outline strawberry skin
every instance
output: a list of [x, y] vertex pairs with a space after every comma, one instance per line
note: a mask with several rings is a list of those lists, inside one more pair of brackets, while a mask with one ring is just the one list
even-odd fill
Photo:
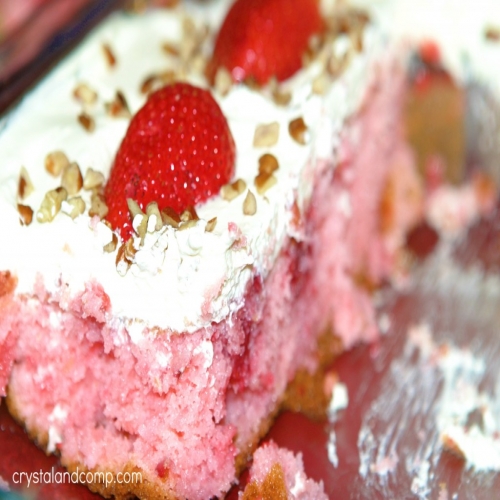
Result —
[[234, 81], [239, 82], [250, 79], [261, 85], [266, 84], [273, 75], [280, 81], [287, 79], [302, 67], [302, 56], [308, 47], [308, 42], [311, 36], [322, 31], [323, 21], [320, 13], [318, 0], [237, 0], [229, 11], [217, 37], [213, 56], [208, 68], [208, 76], [213, 82], [218, 67], [224, 67], [230, 71]]
[[132, 233], [131, 222], [126, 199], [133, 198], [144, 211], [150, 202], [157, 202], [160, 210], [169, 206], [180, 213], [187, 207], [203, 202], [217, 194], [222, 186], [230, 181], [234, 173], [235, 155], [235, 144], [225, 117], [209, 91], [184, 83], [177, 83], [165, 87], [151, 94], [146, 103], [133, 118], [118, 151], [105, 188], [105, 198], [109, 211], [106, 218], [124, 239]]

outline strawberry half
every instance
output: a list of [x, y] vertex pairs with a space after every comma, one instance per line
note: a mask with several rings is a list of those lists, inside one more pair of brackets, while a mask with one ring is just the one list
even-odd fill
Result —
[[203, 202], [217, 194], [222, 186], [230, 181], [234, 173], [235, 155], [235, 144], [225, 117], [210, 92], [185, 83], [177, 83], [165, 87], [151, 94], [146, 103], [133, 118], [116, 156], [105, 190], [105, 198], [109, 211], [106, 218], [126, 239], [132, 232], [130, 217], [126, 199], [133, 198], [144, 211], [149, 202], [157, 202], [160, 210], [169, 206], [180, 213], [187, 207]]
[[320, 13], [318, 0], [237, 0], [229, 11], [217, 37], [213, 56], [208, 68], [208, 77], [213, 81], [218, 68], [223, 67], [229, 70], [234, 80], [238, 82], [251, 79], [262, 85], [267, 83], [273, 75], [280, 81], [287, 79], [302, 67], [302, 57], [308, 46], [308, 42], [311, 36], [322, 31], [323, 21]]

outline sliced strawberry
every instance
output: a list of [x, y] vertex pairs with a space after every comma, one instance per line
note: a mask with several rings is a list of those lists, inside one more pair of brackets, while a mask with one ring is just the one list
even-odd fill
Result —
[[133, 198], [144, 211], [149, 202], [157, 202], [160, 209], [170, 207], [180, 213], [188, 206], [203, 202], [218, 193], [222, 185], [228, 183], [233, 176], [235, 159], [235, 144], [226, 120], [215, 100], [209, 92], [185, 83], [177, 83], [163, 88], [153, 93], [145, 104], [133, 118], [115, 159], [105, 190], [105, 196], [109, 211], [106, 219], [125, 237], [131, 235], [131, 223], [126, 198]]
[[318, 0], [236, 0], [226, 17], [217, 37], [213, 56], [208, 69], [208, 76], [213, 81], [218, 67], [224, 67], [229, 70], [235, 81], [254, 80], [259, 84], [266, 84], [273, 75], [280, 81], [287, 79], [302, 67], [302, 57], [308, 46], [308, 42], [311, 36], [322, 31], [323, 21], [320, 13]]

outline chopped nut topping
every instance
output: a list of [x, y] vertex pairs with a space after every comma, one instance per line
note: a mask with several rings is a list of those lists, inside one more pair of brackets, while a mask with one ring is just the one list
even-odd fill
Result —
[[285, 91], [282, 90], [276, 78], [272, 78], [269, 84], [270, 86], [272, 97], [275, 103], [280, 106], [286, 106], [290, 103], [292, 96], [291, 92]]
[[23, 200], [26, 198], [34, 191], [34, 187], [30, 178], [28, 172], [25, 167], [21, 167], [19, 179], [18, 184], [18, 199]]
[[200, 74], [204, 74], [207, 63], [207, 59], [203, 54], [199, 53], [193, 55], [189, 61], [189, 68], [194, 72]]
[[124, 252], [127, 259], [131, 261], [133, 260], [137, 251], [134, 246], [134, 243], [133, 238], [129, 238], [129, 239], [125, 244]]
[[327, 74], [323, 71], [321, 74], [316, 77], [313, 81], [312, 86], [312, 90], [314, 94], [320, 95], [324, 95], [327, 89], [328, 83], [329, 82]]
[[128, 197], [127, 202], [128, 207], [132, 220], [134, 219], [136, 215], [144, 215], [144, 213], [137, 202], [134, 200]]
[[176, 211], [169, 207], [165, 207], [161, 212], [162, 221], [164, 225], [168, 225], [174, 228], [178, 228], [181, 221], [180, 217], [179, 216]]
[[184, 62], [188, 62], [196, 53], [199, 45], [197, 40], [194, 36], [192, 37], [184, 37], [180, 46], [180, 57]]
[[146, 213], [148, 217], [149, 218], [154, 215], [156, 219], [155, 227], [155, 231], [159, 231], [163, 226], [163, 224], [162, 217], [157, 204], [156, 202], [150, 202], [146, 208]]
[[274, 172], [279, 169], [279, 165], [278, 161], [274, 155], [267, 153], [259, 158], [259, 174], [266, 174], [270, 175]]
[[162, 47], [163, 51], [167, 53], [167, 54], [175, 57], [179, 57], [180, 54], [179, 49], [177, 46], [169, 42], [163, 42]]
[[183, 212], [180, 216], [180, 220], [183, 222], [191, 221], [191, 220], [195, 221], [199, 220], [198, 213], [197, 215], [195, 208], [192, 206], [188, 206]]
[[116, 234], [114, 232], [112, 235], [112, 240], [103, 247], [104, 252], [109, 253], [111, 253], [115, 251], [117, 247], [118, 242], [118, 238]]
[[278, 122], [274, 122], [267, 124], [262, 124], [257, 126], [255, 132], [253, 142], [253, 147], [271, 147], [277, 144], [279, 137], [280, 127]]
[[67, 215], [68, 215], [73, 219], [74, 219], [85, 212], [86, 206], [84, 200], [79, 196], [66, 200], [66, 203], [71, 207], [70, 211], [66, 211]]
[[228, 70], [224, 67], [220, 67], [217, 71], [215, 77], [214, 84], [215, 88], [222, 96], [226, 96], [229, 92], [233, 84], [232, 76]]
[[108, 214], [108, 208], [104, 200], [103, 196], [99, 193], [93, 192], [91, 196], [91, 206], [89, 210], [89, 216], [92, 217], [97, 216], [102, 219]]
[[191, 17], [187, 16], [183, 18], [182, 24], [183, 36], [186, 37], [192, 37], [196, 35], [196, 31], [197, 29], [195, 23]]
[[97, 100], [98, 96], [96, 92], [89, 85], [85, 83], [79, 83], [73, 91], [73, 96], [80, 102], [85, 105], [89, 105], [94, 104]]
[[110, 68], [114, 67], [116, 64], [116, 58], [111, 47], [108, 43], [104, 43], [102, 46], [103, 53], [105, 58], [106, 62]]
[[253, 76], [249, 76], [243, 80], [243, 83], [250, 89], [258, 92], [259, 91], [261, 90], [261, 86]]
[[118, 90], [114, 100], [110, 102], [105, 104], [106, 111], [110, 116], [115, 117], [131, 118], [131, 113], [124, 95], [121, 91]]
[[177, 76], [175, 72], [171, 70], [168, 70], [164, 72], [151, 75], [145, 79], [141, 86], [141, 93], [146, 94], [158, 89], [163, 86], [174, 83], [177, 79]]
[[[123, 7], [126, 11], [138, 14], [142, 14], [148, 8], [148, 4], [151, 4], [150, 0], [127, 0]], [[156, 4], [161, 4], [161, 7], [164, 8], [171, 9], [177, 6], [180, 2], [180, 0], [161, 0], [161, 2], [156, 2]]]
[[153, 91], [158, 81], [158, 79], [156, 75], [152, 75], [148, 77], [142, 82], [141, 89], [140, 89], [142, 94], [147, 94]]
[[187, 220], [189, 221], [185, 221], [181, 222], [180, 226], [179, 226], [178, 230], [185, 230], [196, 226], [197, 224], [197, 220]]
[[115, 262], [116, 262], [117, 271], [121, 276], [125, 276], [133, 261], [136, 251], [133, 245], [133, 238], [130, 238], [129, 240], [121, 245], [118, 250]]
[[352, 58], [352, 51], [348, 51], [348, 52], [341, 55], [332, 54], [327, 62], [326, 68], [329, 75], [335, 78], [341, 75], [346, 69], [349, 65]]
[[494, 26], [490, 26], [485, 29], [485, 36], [486, 40], [494, 42], [500, 42], [500, 27]]
[[255, 215], [255, 214], [257, 210], [257, 205], [255, 196], [252, 191], [248, 190], [247, 194], [243, 203], [243, 213], [250, 216]]
[[64, 169], [70, 164], [69, 160], [64, 152], [60, 151], [55, 151], [48, 154], [45, 159], [45, 170], [55, 177], [59, 176]]
[[84, 112], [78, 116], [78, 122], [82, 125], [85, 130], [91, 133], [95, 130], [95, 119], [86, 113]]
[[85, 175], [83, 182], [83, 188], [86, 190], [91, 190], [98, 187], [103, 185], [105, 181], [104, 175], [100, 172], [92, 169], [93, 168], [88, 168]]
[[308, 129], [304, 122], [303, 118], [301, 117], [291, 121], [289, 125], [289, 132], [292, 138], [299, 144], [304, 145], [307, 143], [307, 133]]
[[146, 10], [147, 6], [148, 0], [129, 0], [125, 3], [124, 8], [125, 10], [131, 12], [139, 14], [143, 13]]
[[363, 29], [369, 23], [370, 18], [367, 12], [361, 9], [352, 7], [340, 6], [335, 11], [333, 15], [327, 17], [326, 20], [327, 28], [330, 33], [336, 36], [343, 34], [348, 34], [355, 30]]
[[83, 186], [83, 180], [81, 172], [79, 167], [77, 163], [73, 162], [66, 167], [63, 171], [61, 181], [61, 185], [67, 192], [71, 196], [77, 194]]
[[138, 216], [142, 219], [140, 219], [140, 223], [135, 227], [134, 227], [139, 237], [140, 235], [140, 245], [142, 246], [144, 243], [148, 228], [148, 221], [149, 217], [147, 215], [143, 214]]
[[60, 187], [58, 188], [47, 192], [41, 204], [40, 208], [37, 213], [37, 218], [38, 222], [43, 223], [49, 222], [53, 221], [55, 217], [59, 212], [61, 208], [62, 202], [67, 199], [67, 192], [64, 188]]
[[220, 191], [221, 196], [225, 201], [230, 201], [234, 199], [244, 192], [246, 188], [246, 182], [241, 179], [237, 179], [234, 183], [223, 185]]
[[364, 32], [362, 28], [361, 29], [357, 28], [359, 29], [354, 29], [350, 34], [351, 43], [354, 50], [359, 53], [363, 51], [364, 43], [363, 38], [363, 34]]
[[211, 232], [215, 229], [217, 222], [217, 217], [214, 217], [207, 222], [205, 229], [206, 232]]
[[274, 91], [273, 90], [272, 96], [275, 103], [280, 106], [286, 106], [290, 103], [292, 98], [292, 94], [289, 92], [282, 92], [278, 90]]
[[[367, 13], [361, 9], [350, 7], [343, 2], [337, 2], [331, 15], [325, 17], [326, 30], [319, 35], [311, 37], [308, 48], [303, 56], [303, 62], [304, 66], [308, 66], [314, 61], [320, 63], [321, 66], [326, 68], [329, 74], [334, 77], [339, 76], [350, 63], [355, 53], [363, 51], [363, 40], [364, 30], [370, 19]], [[335, 54], [335, 42], [341, 35], [349, 40], [350, 48], [343, 54]], [[314, 83], [314, 92], [318, 94], [324, 94], [328, 80], [318, 77]]]
[[18, 211], [20, 215], [20, 219], [21, 225], [26, 226], [30, 225], [32, 221], [33, 217], [33, 211], [30, 206], [19, 204], [17, 206]]
[[277, 183], [277, 179], [274, 175], [266, 173], [260, 173], [255, 179], [254, 183], [259, 194], [262, 195]]

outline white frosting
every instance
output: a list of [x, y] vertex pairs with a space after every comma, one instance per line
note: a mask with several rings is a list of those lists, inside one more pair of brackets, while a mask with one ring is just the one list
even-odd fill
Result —
[[[4, 121], [0, 138], [1, 173], [0, 178], [0, 210], [4, 232], [12, 243], [0, 247], [0, 268], [13, 270], [18, 278], [18, 294], [31, 294], [38, 275], [48, 291], [56, 292], [64, 283], [70, 296], [79, 294], [90, 280], [98, 281], [109, 296], [113, 315], [126, 323], [133, 339], [139, 341], [143, 326], [191, 332], [212, 322], [219, 322], [241, 307], [247, 284], [256, 273], [265, 277], [271, 268], [287, 234], [294, 232], [289, 223], [295, 196], [300, 206], [310, 198], [313, 178], [306, 174], [308, 165], [319, 165], [318, 159], [331, 159], [338, 133], [346, 118], [358, 108], [366, 86], [371, 50], [358, 56], [326, 96], [312, 95], [312, 80], [322, 70], [317, 63], [287, 83], [293, 92], [292, 105], [280, 108], [269, 98], [244, 86], [235, 86], [226, 97], [216, 96], [228, 121], [237, 146], [236, 178], [244, 179], [257, 198], [257, 214], [245, 217], [242, 210], [245, 192], [230, 203], [218, 197], [197, 208], [200, 220], [195, 227], [180, 232], [166, 227], [159, 232], [149, 232], [135, 257], [135, 262], [124, 276], [118, 274], [115, 263], [116, 253], [105, 254], [102, 247], [112, 239], [111, 231], [103, 224], [83, 215], [73, 221], [64, 213], [58, 214], [52, 223], [39, 224], [35, 219], [29, 227], [21, 227], [16, 209], [16, 192], [20, 167], [25, 166], [36, 190], [23, 202], [37, 210], [46, 192], [57, 187], [61, 181], [50, 176], [44, 169], [44, 159], [48, 152], [60, 149], [85, 172], [89, 166], [107, 175], [128, 123], [128, 119], [108, 117], [103, 103], [111, 101], [118, 89], [124, 93], [133, 114], [146, 100], [139, 90], [146, 77], [172, 66], [175, 61], [160, 48], [163, 42], [179, 42], [182, 35], [182, 12], [175, 10], [151, 12], [141, 16], [119, 13], [112, 16], [88, 37], [77, 51], [60, 64]], [[258, 171], [258, 158], [267, 151], [278, 157], [277, 185], [261, 196], [257, 195], [252, 182]], [[75, 119], [83, 108], [72, 95], [73, 89], [82, 81], [98, 92], [99, 101], [86, 109], [96, 120], [96, 131], [90, 134]], [[254, 148], [253, 139], [256, 125], [277, 121], [280, 125], [279, 142], [272, 148]], [[229, 1], [223, 0], [207, 7], [190, 5], [186, 7], [194, 19], [219, 24]], [[301, 115], [309, 126], [310, 143], [306, 146], [299, 145], [289, 136], [288, 123]], [[116, 68], [108, 69], [101, 50], [102, 42], [110, 43], [117, 60]], [[217, 224], [213, 233], [205, 232], [206, 221], [217, 216]], [[201, 77], [193, 73], [188, 80], [203, 85]], [[367, 46], [377, 48], [379, 44], [367, 40]], [[90, 194], [83, 191], [87, 206]], [[366, 36], [374, 39], [374, 32], [367, 31]], [[63, 203], [62, 213], [70, 208]]]
[[[8, 235], [9, 244], [0, 245], [0, 269], [9, 269], [18, 276], [18, 293], [30, 295], [39, 276], [49, 292], [57, 292], [64, 283], [70, 298], [79, 295], [90, 280], [100, 283], [110, 299], [112, 315], [125, 323], [137, 342], [144, 326], [191, 332], [226, 318], [241, 307], [246, 286], [256, 273], [265, 277], [273, 265], [287, 234], [297, 236], [289, 225], [295, 196], [300, 206], [306, 203], [312, 192], [311, 176], [306, 166], [316, 167], [321, 159], [332, 160], [343, 123], [359, 106], [365, 90], [372, 61], [380, 56], [384, 45], [382, 33], [398, 31], [420, 35], [418, 18], [402, 13], [408, 6], [420, 14], [421, 1], [369, 1], [382, 28], [370, 27], [365, 32], [365, 51], [354, 58], [346, 71], [323, 97], [312, 94], [312, 81], [322, 70], [317, 62], [286, 83], [293, 94], [291, 106], [279, 107], [270, 99], [243, 86], [235, 86], [226, 97], [215, 95], [227, 118], [237, 146], [236, 178], [243, 178], [252, 191], [259, 157], [268, 150], [279, 159], [278, 184], [262, 196], [257, 196], [257, 213], [253, 216], [243, 216], [242, 207], [245, 193], [229, 203], [217, 197], [197, 208], [201, 219], [195, 227], [181, 232], [166, 227], [158, 233], [149, 232], [130, 269], [121, 277], [115, 266], [116, 253], [105, 254], [102, 247], [112, 239], [108, 228], [84, 215], [73, 221], [61, 212], [52, 223], [40, 224], [35, 219], [29, 227], [21, 227], [16, 209], [16, 192], [20, 166], [26, 167], [36, 190], [24, 201], [36, 211], [47, 191], [59, 186], [59, 180], [50, 176], [43, 167], [47, 152], [61, 149], [85, 171], [89, 166], [108, 175], [115, 154], [128, 126], [128, 119], [108, 117], [103, 103], [111, 101], [118, 89], [123, 92], [133, 113], [141, 107], [145, 99], [138, 89], [147, 76], [169, 68], [175, 61], [160, 48], [163, 42], [179, 42], [182, 35], [183, 10], [151, 12], [141, 16], [115, 14], [88, 36], [81, 46], [55, 69], [0, 125], [0, 211], [4, 235]], [[463, 9], [455, 9], [458, 19], [449, 16], [450, 1], [426, 1], [433, 10], [424, 20], [432, 23], [434, 36], [444, 43], [446, 60], [460, 74], [464, 74], [460, 56], [462, 43], [466, 43], [472, 60], [481, 62], [478, 73], [488, 79], [498, 66], [492, 63], [500, 54], [499, 47], [486, 47], [481, 38], [487, 13], [499, 8], [486, 0], [474, 5], [474, 16], [463, 16]], [[96, 131], [90, 135], [78, 124], [76, 118], [83, 108], [72, 96], [73, 89], [84, 81], [98, 92], [99, 101], [87, 109], [96, 120]], [[215, 27], [219, 25], [230, 1], [220, 0], [207, 6], [188, 4], [184, 7], [196, 22], [207, 22]], [[280, 124], [279, 142], [276, 146], [264, 149], [254, 148], [252, 142], [256, 124], [276, 122]], [[302, 115], [309, 127], [310, 143], [306, 146], [297, 145], [288, 134], [288, 122]], [[108, 68], [100, 49], [104, 41], [110, 44], [118, 63], [112, 70]], [[217, 216], [217, 225], [212, 233], [205, 232], [206, 221]], [[335, 42], [337, 53], [346, 50], [347, 39], [342, 37]], [[399, 22], [384, 26], [389, 20], [386, 10], [394, 11]], [[187, 75], [191, 82], [203, 85], [203, 79], [195, 73]], [[338, 200], [350, 211], [348, 200]]]

